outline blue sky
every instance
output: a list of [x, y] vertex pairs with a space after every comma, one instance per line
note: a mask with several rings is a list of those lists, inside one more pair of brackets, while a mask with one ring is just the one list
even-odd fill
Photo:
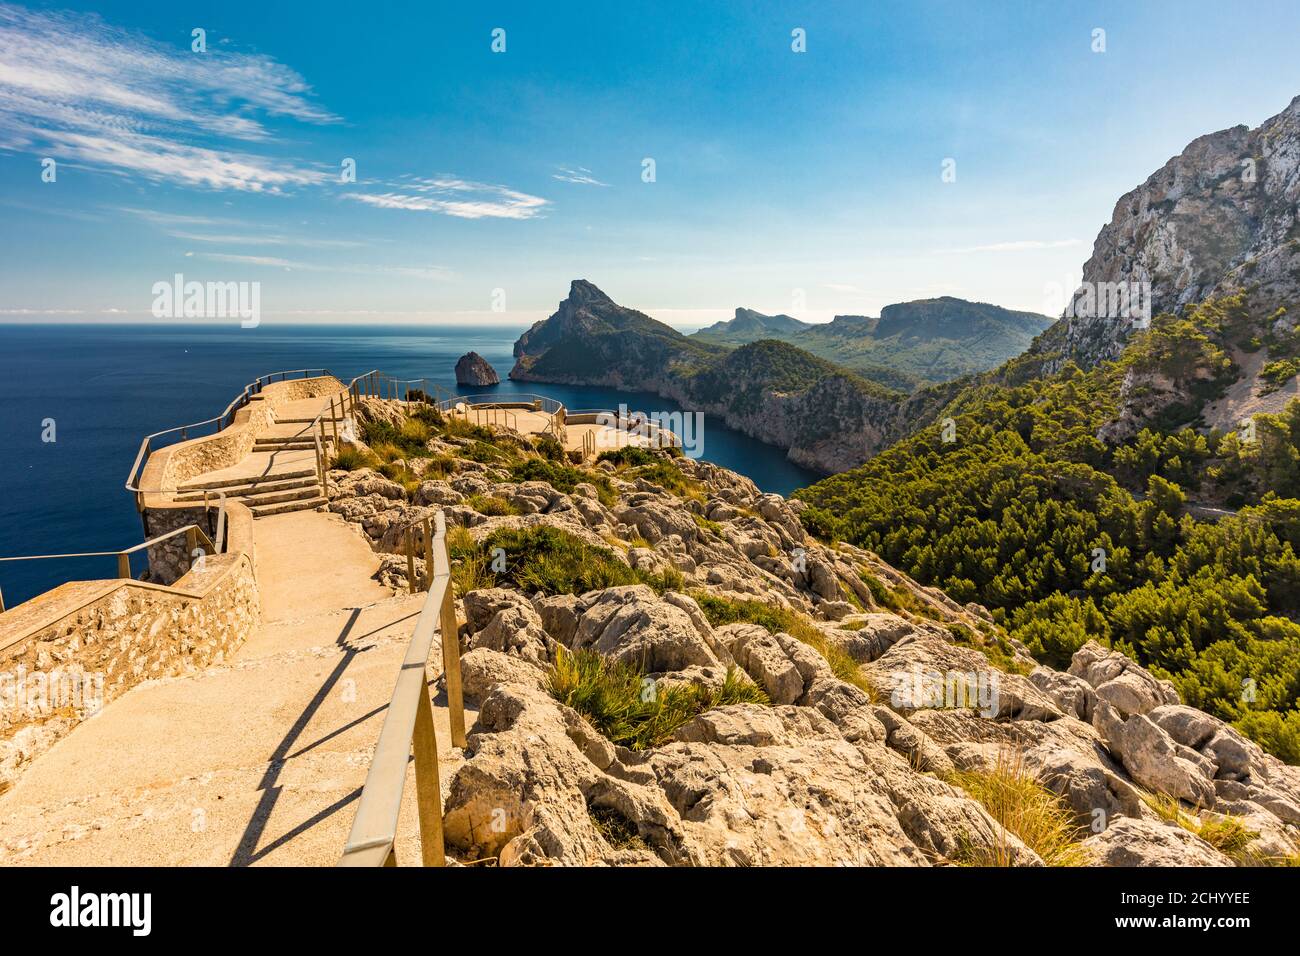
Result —
[[[148, 318], [152, 284], [180, 272], [188, 279], [262, 282], [262, 311], [277, 321], [529, 321], [550, 314], [574, 277], [590, 278], [619, 301], [676, 324], [714, 321], [741, 305], [818, 320], [943, 293], [1049, 312], [1052, 287], [1073, 283], [1117, 200], [1198, 135], [1241, 123], [1257, 125], [1300, 93], [1295, 47], [1300, 11], [1295, 2], [1254, 3], [1247, 14], [1225, 3], [665, 3], [661, 4], [191, 3], [170, 2], [0, 5], [0, 322]], [[356, 159], [357, 182], [340, 183], [340, 162]], [[206, 30], [207, 53], [191, 52], [193, 28]], [[57, 161], [57, 181], [42, 182], [42, 158]], [[806, 30], [806, 53], [791, 50], [793, 29]], [[505, 29], [505, 53], [491, 51], [493, 29]], [[942, 162], [956, 160], [956, 182], [942, 182]], [[1105, 53], [1092, 52], [1094, 28], [1105, 29]], [[655, 182], [642, 182], [643, 159], [655, 160]], [[505, 313], [491, 312], [495, 289], [504, 290]]]

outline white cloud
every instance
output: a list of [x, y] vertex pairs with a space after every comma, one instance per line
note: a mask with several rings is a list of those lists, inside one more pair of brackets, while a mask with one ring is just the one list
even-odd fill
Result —
[[344, 197], [380, 208], [430, 212], [466, 219], [497, 218], [521, 220], [535, 218], [550, 204], [548, 200], [503, 186], [480, 183], [445, 176], [433, 179], [410, 178], [399, 182], [384, 184], [392, 188], [382, 193], [347, 192]]
[[833, 292], [848, 294], [866, 294], [864, 290], [855, 285], [839, 283], [826, 283], [824, 287]]
[[31, 11], [0, 2], [0, 148], [38, 151], [60, 160], [158, 181], [218, 189], [279, 192], [286, 188], [324, 182], [330, 174], [324, 170], [222, 146], [224, 139], [256, 144], [272, 137], [257, 115], [283, 117], [316, 124], [337, 122], [337, 118], [310, 100], [310, 88], [296, 72], [266, 56], [225, 52], [212, 42], [207, 53], [195, 53], [108, 25], [95, 15]]
[[217, 261], [248, 265], [312, 271], [320, 271], [321, 268], [307, 263], [297, 262], [277, 257], [238, 254], [216, 253], [200, 253], [201, 258]]
[[594, 178], [591, 170], [584, 167], [562, 167], [557, 167], [557, 172], [552, 174], [552, 178], [564, 182], [583, 185], [608, 186], [609, 184]]

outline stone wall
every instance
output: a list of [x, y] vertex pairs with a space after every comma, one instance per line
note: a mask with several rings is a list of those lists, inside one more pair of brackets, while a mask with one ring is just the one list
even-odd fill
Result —
[[312, 378], [296, 379], [269, 384], [244, 407], [235, 412], [233, 423], [216, 434], [193, 439], [163, 448], [150, 455], [141, 480], [141, 490], [147, 492], [171, 491], [195, 476], [234, 465], [252, 451], [255, 440], [273, 423], [275, 410], [290, 402], [339, 393], [345, 386], [332, 375]]
[[[127, 580], [72, 582], [27, 602], [0, 618], [0, 793], [9, 788], [28, 763], [112, 700], [144, 681], [192, 672], [221, 662], [256, 631], [261, 615], [251, 535], [251, 513], [237, 503], [230, 506], [230, 553], [206, 557], [203, 569], [193, 568], [171, 586]], [[191, 509], [177, 509], [180, 516]]]
[[[147, 549], [148, 561], [148, 571], [144, 580], [163, 585], [173, 584], [190, 571], [194, 562], [185, 535], [177, 535]], [[207, 533], [210, 539], [215, 538], [216, 508], [198, 505], [191, 507], [148, 508], [143, 514], [147, 538], [151, 539], [191, 524], [197, 525]]]

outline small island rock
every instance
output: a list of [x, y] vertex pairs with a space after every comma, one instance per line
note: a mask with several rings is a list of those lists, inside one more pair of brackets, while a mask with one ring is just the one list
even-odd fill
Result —
[[455, 368], [456, 381], [458, 385], [465, 385], [482, 386], [499, 384], [500, 380], [498, 374], [488, 362], [475, 352], [471, 351], [460, 358], [457, 362]]

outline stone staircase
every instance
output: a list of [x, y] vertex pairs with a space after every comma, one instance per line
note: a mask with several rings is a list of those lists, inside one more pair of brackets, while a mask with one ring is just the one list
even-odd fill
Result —
[[255, 518], [295, 511], [312, 510], [328, 502], [322, 495], [315, 468], [306, 467], [288, 471], [274, 472], [258, 477], [199, 480], [179, 486], [174, 500], [181, 502], [203, 502], [206, 492], [208, 500], [218, 497], [218, 492], [230, 500], [238, 500], [250, 508]]
[[[306, 512], [257, 523], [255, 533], [263, 622], [254, 635], [223, 661], [202, 670], [144, 682], [113, 701], [34, 761], [13, 789], [0, 795], [0, 866], [336, 865], [343, 850], [386, 712], [426, 594], [396, 594], [373, 579], [380, 560], [358, 534], [335, 515]], [[449, 716], [435, 685], [431, 687], [444, 800], [463, 755], [451, 743]], [[412, 763], [400, 817], [397, 853], [404, 863], [420, 859], [416, 790]], [[436, 641], [431, 660], [442, 660]]]
[[[312, 427], [317, 417], [309, 414], [311, 402], [297, 402], [276, 419], [269, 432], [256, 438], [250, 458], [250, 469], [235, 475], [204, 476], [178, 486], [175, 499], [179, 502], [202, 502], [206, 496], [210, 500], [220, 493], [249, 507], [255, 518], [316, 509], [328, 502], [322, 495], [315, 468], [305, 461], [291, 461], [288, 453], [315, 452], [315, 440]], [[327, 433], [323, 443], [326, 454], [333, 455], [335, 442], [333, 433], [345, 421], [342, 416], [330, 417], [327, 409], [323, 417]]]

